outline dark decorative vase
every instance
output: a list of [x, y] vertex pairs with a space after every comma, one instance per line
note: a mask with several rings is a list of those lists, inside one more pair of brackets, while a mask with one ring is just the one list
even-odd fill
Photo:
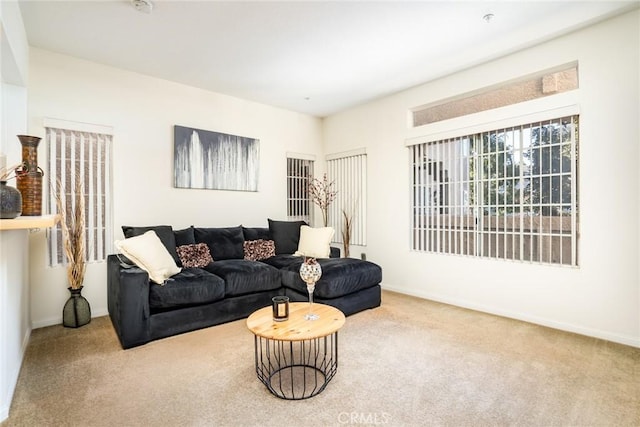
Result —
[[76, 328], [88, 324], [91, 320], [91, 311], [89, 303], [81, 294], [82, 287], [75, 289], [69, 287], [68, 289], [71, 295], [65, 304], [63, 310], [63, 326], [67, 327]]
[[22, 216], [37, 216], [41, 215], [42, 209], [42, 179], [44, 172], [38, 167], [37, 156], [37, 148], [41, 138], [39, 137], [24, 135], [16, 135], [22, 145], [22, 165], [16, 171], [16, 175], [17, 187], [22, 196]]
[[21, 193], [15, 188], [7, 185], [5, 181], [0, 181], [0, 219], [13, 219], [20, 215], [22, 210], [22, 200]]

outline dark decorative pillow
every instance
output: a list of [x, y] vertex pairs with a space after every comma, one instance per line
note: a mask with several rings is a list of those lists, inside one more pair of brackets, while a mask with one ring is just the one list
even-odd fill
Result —
[[196, 243], [206, 243], [212, 256], [216, 261], [228, 259], [243, 259], [244, 255], [243, 250], [244, 237], [241, 225], [236, 227], [218, 228], [194, 228], [195, 239]]
[[244, 259], [255, 261], [266, 259], [276, 255], [275, 250], [275, 245], [273, 240], [257, 239], [259, 240], [245, 240], [243, 245], [244, 247]]
[[183, 267], [187, 268], [200, 267], [204, 267], [213, 262], [208, 246], [204, 243], [197, 244], [191, 244], [178, 246], [176, 249], [182, 263]]
[[180, 260], [176, 251], [176, 242], [174, 233], [172, 227], [169, 225], [161, 225], [157, 226], [142, 226], [138, 227], [132, 226], [122, 226], [123, 233], [126, 238], [135, 237], [143, 234], [150, 230], [154, 231], [173, 258], [176, 263], [180, 266]]
[[184, 245], [196, 244], [194, 233], [194, 226], [189, 227], [181, 230], [174, 230], [174, 232], [176, 247]]
[[297, 251], [300, 237], [300, 227], [308, 224], [304, 221], [277, 221], [268, 219], [270, 232], [275, 245], [276, 254], [292, 254]]
[[246, 241], [263, 239], [264, 240], [271, 240], [271, 236], [269, 228], [263, 227], [246, 227], [242, 226], [243, 230], [244, 240]]

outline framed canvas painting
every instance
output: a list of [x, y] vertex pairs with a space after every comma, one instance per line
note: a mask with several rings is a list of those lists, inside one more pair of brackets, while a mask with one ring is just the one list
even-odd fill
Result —
[[259, 155], [259, 140], [257, 139], [175, 125], [174, 130], [174, 187], [179, 188], [212, 189], [219, 190], [252, 191], [258, 191]]

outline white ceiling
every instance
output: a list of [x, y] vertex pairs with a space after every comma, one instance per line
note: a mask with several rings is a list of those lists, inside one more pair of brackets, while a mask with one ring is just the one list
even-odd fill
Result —
[[[149, 15], [136, 11], [128, 0], [94, 1], [43, 1], [19, 0], [29, 45], [213, 91], [321, 117], [327, 116], [353, 106], [430, 80], [509, 53], [637, 7], [639, 1], [512, 1], [508, 2], [460, 1], [288, 1], [153, 1], [153, 11]], [[482, 17], [490, 12], [494, 17], [489, 24]]]

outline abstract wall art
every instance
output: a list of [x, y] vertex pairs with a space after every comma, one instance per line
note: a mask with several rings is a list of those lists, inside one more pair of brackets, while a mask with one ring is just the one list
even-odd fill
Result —
[[174, 130], [174, 187], [179, 188], [214, 189], [219, 190], [258, 191], [259, 155], [259, 140], [257, 139], [175, 125]]

